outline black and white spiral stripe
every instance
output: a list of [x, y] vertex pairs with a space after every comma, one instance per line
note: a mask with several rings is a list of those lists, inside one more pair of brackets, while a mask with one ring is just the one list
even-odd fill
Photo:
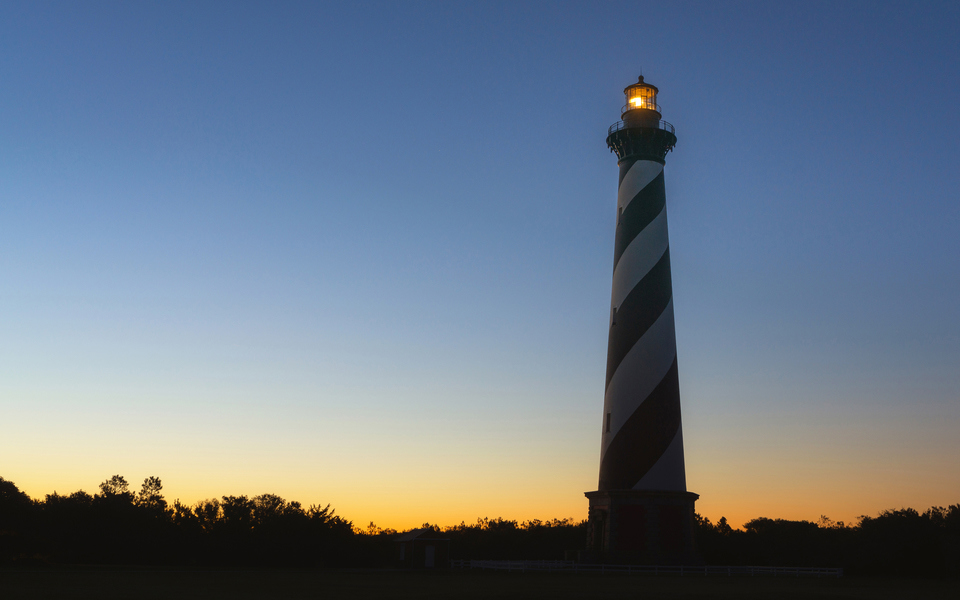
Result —
[[625, 159], [621, 161], [612, 295], [599, 490], [649, 490], [682, 491], [686, 490], [680, 416], [680, 405], [663, 167], [658, 161]]

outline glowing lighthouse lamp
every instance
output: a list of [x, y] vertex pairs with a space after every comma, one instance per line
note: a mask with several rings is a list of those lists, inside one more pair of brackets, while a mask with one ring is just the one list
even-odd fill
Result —
[[602, 424], [599, 483], [597, 491], [589, 492], [589, 553], [593, 559], [616, 562], [687, 563], [696, 560], [693, 539], [694, 501], [700, 496], [686, 491], [676, 344], [663, 168], [666, 155], [677, 142], [674, 127], [661, 119], [657, 88], [641, 78], [626, 88], [622, 119], [608, 129], [607, 144], [619, 159], [619, 183], [605, 391]]

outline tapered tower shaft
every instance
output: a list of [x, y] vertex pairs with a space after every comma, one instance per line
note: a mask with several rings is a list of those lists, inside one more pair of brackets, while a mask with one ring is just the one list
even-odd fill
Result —
[[680, 413], [680, 402], [663, 164], [659, 154], [664, 153], [672, 135], [666, 130], [644, 131], [651, 139], [632, 139], [639, 132], [621, 129], [612, 133], [609, 140], [614, 151], [627, 152], [640, 145], [664, 148], [651, 155], [629, 154], [621, 159], [605, 392], [599, 490], [628, 490], [632, 489], [686, 491]]

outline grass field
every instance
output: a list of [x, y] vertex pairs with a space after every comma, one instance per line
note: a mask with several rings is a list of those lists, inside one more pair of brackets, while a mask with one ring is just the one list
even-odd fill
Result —
[[959, 599], [960, 581], [944, 581], [862, 578], [818, 579], [726, 577], [675, 577], [659, 576], [487, 572], [465, 571], [410, 572], [379, 570], [197, 570], [150, 568], [127, 569], [89, 567], [28, 570], [0, 570], [0, 596], [3, 600], [42, 599], [153, 600], [268, 599], [505, 598], [590, 599], [594, 598], [683, 599], [912, 599]]

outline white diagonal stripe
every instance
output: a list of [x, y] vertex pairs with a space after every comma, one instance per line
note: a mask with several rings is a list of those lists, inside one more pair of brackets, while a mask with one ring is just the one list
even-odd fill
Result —
[[614, 270], [611, 303], [611, 308], [618, 308], [623, 301], [641, 279], [656, 265], [668, 247], [668, 232], [666, 212], [665, 206], [656, 218], [652, 221], [634, 238], [621, 255]]
[[645, 187], [659, 175], [663, 168], [663, 165], [654, 161], [637, 160], [630, 168], [620, 183], [618, 190], [618, 211], [626, 210], [627, 206], [640, 190]]
[[[634, 345], [621, 361], [612, 377], [606, 391], [604, 401], [604, 432], [602, 436], [601, 465], [605, 452], [619, 430], [629, 418], [662, 380], [672, 365], [676, 356], [676, 342], [672, 298], [660, 316]], [[606, 432], [606, 416], [610, 413], [610, 431]]]
[[633, 488], [634, 490], [686, 491], [685, 472], [682, 438], [682, 427], [678, 427], [676, 434], [671, 442], [658, 460]]

